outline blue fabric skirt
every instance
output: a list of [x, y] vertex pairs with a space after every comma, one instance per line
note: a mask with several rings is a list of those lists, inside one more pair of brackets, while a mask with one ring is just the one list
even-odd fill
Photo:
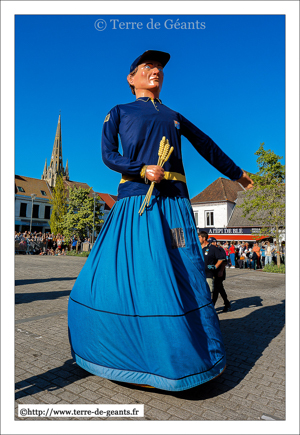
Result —
[[98, 376], [117, 381], [149, 385], [163, 390], [178, 391], [191, 388], [215, 378], [225, 369], [226, 357], [217, 315], [213, 305], [205, 274], [202, 250], [197, 234], [190, 200], [183, 198], [152, 197], [150, 207], [145, 210], [142, 216], [138, 214], [144, 195], [120, 199], [112, 209], [83, 268], [78, 277], [70, 295], [68, 310], [69, 336], [73, 358], [82, 368]]

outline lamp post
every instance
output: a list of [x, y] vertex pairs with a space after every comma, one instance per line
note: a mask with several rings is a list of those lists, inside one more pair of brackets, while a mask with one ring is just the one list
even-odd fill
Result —
[[34, 200], [37, 196], [37, 195], [33, 193], [32, 195], [31, 193], [32, 203], [31, 215], [30, 226], [30, 233], [31, 235], [32, 225], [33, 209], [33, 204]]
[[94, 192], [92, 193], [94, 200], [94, 204], [93, 219], [93, 229], [92, 240], [92, 244], [94, 244], [94, 240], [95, 226], [95, 198], [98, 196], [96, 192]]

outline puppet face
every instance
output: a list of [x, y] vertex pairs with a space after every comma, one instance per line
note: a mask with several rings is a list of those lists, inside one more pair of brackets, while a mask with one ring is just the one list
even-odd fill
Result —
[[144, 90], [155, 91], [159, 93], [162, 87], [164, 74], [163, 73], [163, 68], [160, 62], [154, 61], [148, 61], [138, 66], [138, 69], [134, 76], [128, 76], [129, 83], [135, 87], [135, 91]]

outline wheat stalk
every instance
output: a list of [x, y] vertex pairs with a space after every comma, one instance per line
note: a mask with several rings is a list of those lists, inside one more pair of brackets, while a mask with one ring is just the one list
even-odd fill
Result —
[[[159, 166], [163, 167], [163, 166], [167, 161], [172, 153], [174, 149], [174, 147], [170, 147], [169, 141], [163, 136], [162, 141], [161, 139], [160, 144], [158, 152], [158, 161], [157, 166]], [[144, 211], [146, 206], [149, 206], [151, 198], [155, 183], [155, 181], [152, 181], [147, 193], [141, 206], [139, 210], [139, 215], [141, 216], [142, 215]]]

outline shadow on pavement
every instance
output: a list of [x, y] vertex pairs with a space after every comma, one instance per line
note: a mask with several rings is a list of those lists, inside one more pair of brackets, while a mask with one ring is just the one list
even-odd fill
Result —
[[58, 278], [53, 278], [35, 279], [29, 279], [19, 280], [15, 280], [15, 286], [26, 285], [34, 284], [38, 283], [55, 282], [65, 281], [74, 280], [74, 281], [78, 278], [76, 277], [56, 277]]
[[144, 391], [154, 391], [158, 394], [169, 395], [186, 400], [203, 400], [217, 396], [234, 388], [241, 382], [253, 367], [269, 344], [281, 331], [285, 323], [285, 301], [273, 306], [263, 307], [261, 297], [250, 297], [235, 301], [232, 305], [234, 310], [248, 307], [262, 307], [257, 309], [244, 317], [236, 319], [220, 319], [220, 325], [226, 350], [227, 362], [226, 368], [223, 374], [213, 380], [188, 390], [177, 392], [172, 392], [155, 389], [131, 386], [128, 384], [116, 382], [121, 385]]
[[[169, 395], [186, 400], [203, 400], [217, 396], [234, 388], [240, 383], [253, 367], [269, 344], [281, 331], [285, 322], [285, 300], [276, 305], [259, 308], [262, 304], [259, 297], [247, 298], [236, 301], [236, 308], [258, 306], [255, 311], [241, 318], [221, 319], [220, 324], [227, 355], [227, 368], [223, 374], [211, 381], [194, 388], [180, 392], [170, 392], [162, 390], [145, 388], [114, 381], [113, 383], [137, 390], [152, 392], [164, 395]], [[78, 380], [92, 375], [78, 366], [71, 358], [65, 362], [63, 366], [48, 371], [40, 375], [31, 377], [16, 384], [16, 389], [21, 391], [16, 392], [16, 399], [22, 397], [46, 390], [50, 392], [71, 384]]]
[[15, 396], [16, 400], [23, 397], [28, 396], [44, 391], [52, 392], [60, 389], [75, 382], [80, 379], [87, 377], [92, 375], [86, 371], [82, 369], [75, 363], [73, 359], [69, 359], [60, 367], [52, 369], [42, 374], [33, 376], [26, 379], [22, 381], [16, 383], [16, 392]]
[[[248, 308], [259, 307], [263, 306], [261, 297], [257, 296], [253, 297], [243, 298], [242, 299], [234, 300], [230, 300], [231, 307], [231, 311], [235, 311], [244, 308]], [[216, 311], [218, 314], [223, 311], [223, 306], [216, 308]], [[219, 296], [219, 301], [223, 301], [220, 295]]]
[[61, 297], [68, 296], [69, 296], [71, 290], [62, 290], [58, 291], [39, 292], [29, 293], [24, 293], [16, 294], [15, 297], [15, 304], [20, 304], [29, 303], [34, 301], [49, 300], [53, 300]]

